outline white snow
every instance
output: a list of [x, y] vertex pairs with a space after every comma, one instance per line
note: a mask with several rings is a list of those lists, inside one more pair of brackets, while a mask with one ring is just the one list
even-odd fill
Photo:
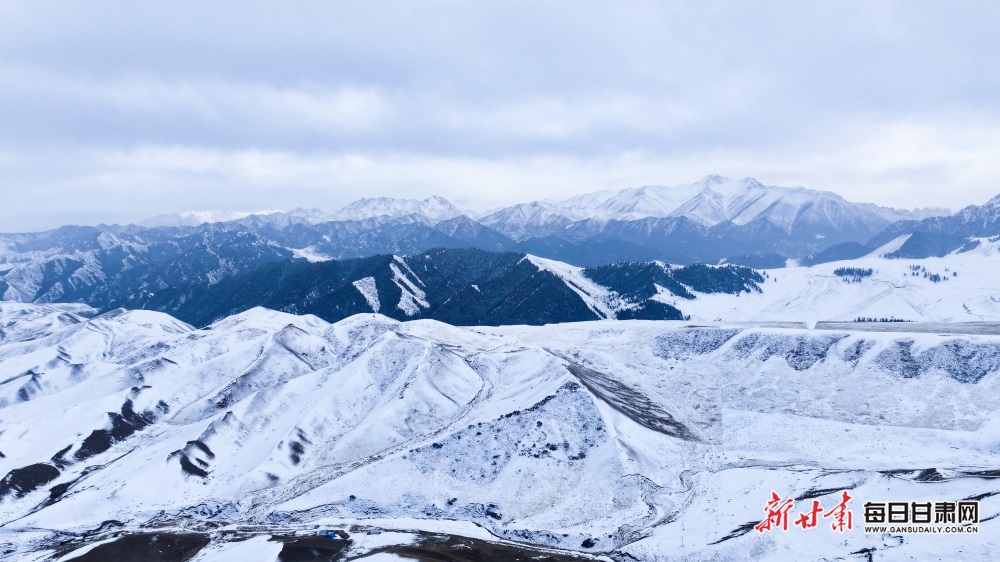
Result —
[[289, 248], [292, 252], [294, 258], [303, 258], [313, 263], [328, 261], [334, 259], [319, 252], [315, 247], [311, 246], [299, 249]]
[[[396, 307], [409, 316], [412, 316], [419, 313], [421, 308], [429, 308], [429, 304], [426, 299], [426, 293], [415, 283], [424, 284], [412, 271], [402, 258], [398, 256], [394, 256], [396, 263], [390, 264], [390, 268], [393, 273], [392, 281], [399, 287], [401, 294], [400, 300]], [[397, 263], [402, 265], [406, 270], [416, 281], [416, 283], [401, 271]]]
[[396, 255], [392, 255], [395, 262], [403, 267], [420, 285], [424, 285], [423, 281], [419, 278], [406, 262], [404, 257]]
[[196, 226], [207, 223], [215, 223], [232, 221], [242, 219], [252, 215], [268, 215], [282, 212], [278, 210], [247, 211], [227, 211], [186, 211], [174, 214], [159, 215], [139, 222], [138, 226], [153, 227], [178, 226]]
[[885, 257], [886, 255], [899, 250], [902, 246], [913, 234], [905, 234], [900, 236], [899, 236], [876, 249], [870, 253], [870, 256], [877, 257]]
[[362, 294], [372, 309], [373, 312], [379, 312], [380, 306], [376, 285], [374, 277], [369, 276], [353, 282], [353, 286]]
[[382, 217], [399, 217], [416, 214], [438, 222], [462, 216], [464, 213], [442, 197], [434, 196], [422, 200], [390, 198], [386, 197], [368, 198], [358, 200], [325, 217], [325, 220], [361, 220]]
[[251, 562], [255, 561], [266, 562], [275, 561], [284, 543], [270, 540], [270, 536], [265, 535], [251, 538], [243, 541], [223, 542], [213, 542], [198, 553], [190, 562]]
[[481, 222], [519, 240], [529, 237], [553, 233], [573, 222], [591, 220], [598, 224], [613, 220], [636, 220], [645, 218], [684, 217], [707, 226], [714, 226], [727, 220], [739, 225], [765, 218], [775, 225], [787, 231], [795, 225], [833, 225], [844, 228], [859, 222], [876, 225], [887, 225], [895, 221], [950, 214], [947, 209], [916, 209], [912, 211], [888, 208], [865, 203], [852, 203], [833, 193], [797, 187], [766, 186], [751, 177], [735, 180], [711, 174], [697, 183], [675, 186], [647, 186], [617, 190], [608, 190], [580, 195], [561, 201], [537, 201], [489, 211], [478, 217]]
[[[761, 285], [763, 293], [743, 293], [738, 296], [726, 294], [697, 294], [694, 300], [680, 299], [666, 293], [653, 298], [667, 302], [677, 301], [677, 307], [697, 321], [850, 321], [859, 317], [894, 318], [919, 321], [954, 322], [977, 321], [1000, 321], [1000, 296], [995, 273], [1000, 270], [1000, 243], [982, 239], [979, 247], [968, 252], [938, 258], [914, 259], [885, 259], [878, 257], [885, 253], [882, 249], [862, 258], [813, 266], [768, 270], [769, 278]], [[841, 267], [870, 268], [875, 272], [858, 283], [847, 283], [832, 272]], [[935, 283], [920, 275], [912, 276], [910, 266], [918, 266], [948, 279]], [[896, 249], [903, 242], [897, 241], [882, 248]]]
[[[59, 476], [23, 496], [0, 500], [0, 541], [12, 559], [29, 559], [59, 541], [39, 528], [81, 532], [114, 518], [128, 530], [197, 528], [206, 521], [261, 533], [252, 543], [214, 541], [196, 560], [273, 559], [277, 544], [263, 538], [284, 525], [290, 531], [342, 521], [384, 529], [383, 536], [350, 531], [360, 545], [407, 539], [389, 534], [420, 530], [506, 539], [653, 561], [679, 559], [816, 559], [844, 559], [870, 547], [889, 558], [945, 557], [959, 545], [963, 559], [990, 560], [999, 556], [996, 481], [975, 472], [995, 469], [1000, 420], [1000, 336], [854, 332], [767, 327], [690, 328], [686, 322], [599, 321], [546, 326], [456, 327], [428, 320], [401, 323], [372, 313], [335, 323], [256, 308], [197, 331], [161, 313], [132, 311], [88, 319], [56, 306], [0, 305], [0, 474], [51, 459], [68, 446]], [[865, 501], [937, 501], [982, 496], [980, 534], [955, 537], [908, 536], [901, 542], [857, 529], [843, 534], [822, 530], [739, 534], [740, 527], [759, 520], [771, 489], [789, 498], [813, 493], [828, 507], [843, 489], [850, 489], [857, 526]], [[126, 400], [153, 423], [96, 455], [77, 455], [90, 432], [109, 427], [108, 412], [121, 412]], [[43, 507], [52, 487], [67, 484], [59, 500]], [[598, 541], [592, 550], [580, 546], [586, 538]], [[183, 461], [206, 474], [184, 472]], [[917, 477], [930, 468], [935, 478]]]
[[116, 539], [106, 539], [93, 542], [87, 545], [73, 551], [59, 558], [57, 562], [68, 562], [75, 560], [91, 551], [101, 545], [114, 541]]

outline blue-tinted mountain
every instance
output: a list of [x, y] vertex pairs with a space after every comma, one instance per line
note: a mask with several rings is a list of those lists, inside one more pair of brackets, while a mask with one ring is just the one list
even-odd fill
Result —
[[[800, 259], [836, 244], [851, 242], [863, 243], [894, 222], [946, 213], [942, 208], [907, 211], [848, 201], [833, 193], [800, 188], [766, 186], [751, 178], [733, 180], [719, 176], [708, 176], [697, 183], [675, 187], [652, 186], [587, 194], [556, 202], [533, 202], [500, 209], [480, 217], [479, 221], [520, 242], [523, 250], [582, 265], [604, 264], [606, 250], [614, 242], [622, 252], [640, 259], [658, 259], [678, 263], [715, 262], [740, 256], [774, 254]], [[538, 252], [552, 249], [556, 253], [546, 254]]]
[[249, 232], [208, 228], [182, 229], [144, 229], [133, 227], [64, 227], [49, 232], [19, 235], [3, 235], [0, 239], [0, 294], [4, 299], [25, 302], [83, 302], [102, 309], [113, 308], [126, 301], [141, 300], [146, 295], [169, 287], [188, 284], [210, 284], [236, 273], [248, 271], [266, 263], [290, 259], [292, 252], [270, 240]]
[[872, 252], [874, 248], [858, 242], [845, 242], [843, 243], [834, 245], [826, 249], [806, 257], [801, 262], [802, 265], [809, 266], [838, 261], [856, 259], [866, 255]]
[[244, 273], [264, 264], [303, 255], [317, 259], [363, 257], [381, 254], [413, 255], [435, 247], [461, 248], [473, 247], [500, 251], [516, 243], [463, 215], [435, 223], [418, 216], [391, 217], [312, 224], [297, 217], [249, 216], [238, 221], [174, 227], [107, 226], [87, 227], [69, 226], [41, 233], [0, 234], [0, 298], [25, 302], [88, 302], [101, 309], [127, 301], [140, 307], [149, 294], [168, 288], [204, 283], [213, 284], [233, 274]]
[[[417, 255], [434, 248], [467, 248], [534, 255], [583, 267], [598, 267], [622, 261], [659, 261], [672, 264], [729, 263], [763, 268], [780, 266], [785, 258], [799, 258], [807, 261], [857, 255], [859, 243], [871, 247], [876, 241], [905, 232], [914, 234], [897, 255], [937, 255], [968, 245], [970, 233], [995, 232], [994, 220], [967, 209], [955, 216], [896, 222], [900, 218], [921, 218], [929, 211], [911, 212], [847, 202], [834, 194], [798, 188], [767, 187], [749, 178], [737, 181], [711, 176], [694, 185], [669, 188], [655, 186], [589, 194], [556, 203], [536, 202], [515, 206], [474, 218], [439, 197], [418, 201], [383, 198], [363, 199], [333, 213], [304, 209], [248, 215], [235, 220], [192, 225], [199, 220], [232, 217], [233, 213], [189, 213], [174, 221], [160, 216], [148, 226], [65, 227], [42, 233], [0, 235], [0, 294], [5, 299], [42, 302], [65, 300], [98, 302], [101, 307], [125, 298], [138, 303], [152, 292], [206, 280], [211, 284], [293, 256], [316, 261], [388, 255]], [[881, 235], [872, 236], [892, 223]]]
[[[126, 302], [125, 307], [140, 307], [166, 312], [194, 325], [206, 325], [218, 319], [259, 306], [299, 314], [312, 314], [331, 322], [359, 313], [377, 312], [400, 320], [429, 318], [457, 325], [541, 324], [614, 318], [682, 319], [681, 310], [652, 298], [658, 295], [657, 285], [684, 299], [694, 298], [687, 286], [702, 293], [758, 291], [763, 278], [750, 268], [704, 266], [672, 267], [657, 263], [624, 263], [581, 271], [566, 265], [570, 275], [553, 270], [524, 254], [466, 249], [437, 249], [409, 257], [387, 255], [312, 263], [305, 260], [290, 260], [266, 265], [212, 284], [196, 284], [166, 289], [140, 301]], [[597, 287], [583, 287], [579, 276], [596, 283]]]
[[787, 261], [787, 257], [771, 252], [769, 253], [745, 254], [725, 258], [724, 263], [745, 266], [757, 269], [768, 269], [785, 268]]
[[975, 238], [988, 238], [1000, 236], [1000, 194], [981, 206], [969, 206], [953, 215], [927, 218], [919, 221], [902, 221], [891, 225], [868, 242], [867, 246], [873, 248], [880, 246], [900, 236], [909, 235], [908, 239], [895, 251], [885, 257], [912, 258], [940, 257], [957, 250], [970, 249], [976, 246]]
[[[697, 183], [674, 187], [650, 186], [585, 194], [562, 201], [537, 201], [515, 205], [477, 216], [463, 212], [440, 197], [418, 200], [374, 198], [360, 200], [330, 214], [316, 209], [254, 215], [216, 225], [222, 228], [246, 230], [308, 256], [331, 258], [365, 257], [381, 253], [413, 255], [435, 247], [473, 247], [487, 250], [523, 252], [584, 267], [599, 266], [623, 260], [654, 260], [682, 264], [732, 262], [742, 256], [776, 255], [802, 259], [837, 244], [851, 242], [864, 243], [898, 220], [921, 219], [947, 210], [923, 210], [907, 211], [848, 201], [833, 193], [802, 188], [766, 186], [751, 178], [735, 180], [710, 175]], [[188, 213], [174, 221], [178, 225], [190, 224], [192, 217], [227, 216], [208, 213]], [[149, 224], [172, 224], [168, 216]]]
[[[201, 228], [197, 232], [139, 245], [137, 235], [119, 236], [115, 245], [106, 231], [97, 234], [106, 246], [74, 258], [58, 255], [19, 265], [5, 274], [2, 283], [8, 299], [29, 302], [82, 302], [104, 312], [117, 308], [157, 310], [198, 326], [259, 306], [299, 314], [313, 314], [331, 322], [359, 313], [377, 312], [400, 320], [430, 318], [458, 325], [540, 324], [603, 319], [682, 319], [684, 313], [666, 300], [695, 299], [693, 291], [703, 293], [759, 291], [760, 274], [749, 268], [733, 266], [671, 266], [658, 262], [627, 262], [586, 269], [521, 253], [442, 248], [408, 256], [384, 254], [369, 257], [315, 262], [295, 257], [273, 242], [246, 232]], [[38, 276], [27, 280], [29, 270]]]
[[516, 244], [513, 240], [465, 216], [460, 216], [440, 221], [434, 221], [419, 215], [408, 215], [400, 217], [381, 217], [358, 220], [341, 220], [313, 223], [298, 221], [287, 224], [277, 224], [267, 221], [252, 223], [246, 220], [219, 224], [216, 228], [246, 230], [289, 248], [302, 249], [307, 248], [314, 253], [330, 258], [344, 258], [365, 257], [380, 254], [410, 255], [438, 247], [457, 248], [473, 247], [491, 251], [511, 250]]

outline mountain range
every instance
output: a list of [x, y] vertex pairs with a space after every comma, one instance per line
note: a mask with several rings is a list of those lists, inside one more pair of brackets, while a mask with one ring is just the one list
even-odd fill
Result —
[[[956, 274], [965, 256], [985, 266], [992, 263], [1000, 230], [1000, 196], [952, 215], [916, 219], [916, 213], [848, 203], [832, 194], [801, 189], [764, 187], [754, 180], [729, 181], [712, 175], [697, 184], [675, 188], [641, 188], [579, 196], [560, 203], [531, 203], [473, 217], [440, 198], [422, 200], [364, 199], [330, 215], [314, 210], [245, 215], [230, 221], [181, 226], [68, 226], [46, 232], [0, 235], [0, 298], [20, 302], [82, 302], [106, 312], [117, 308], [160, 310], [198, 326], [255, 306], [315, 315], [332, 322], [360, 312], [377, 312], [399, 319], [432, 318], [463, 325], [536, 324], [606, 318], [746, 318], [744, 311], [755, 310], [769, 318], [795, 321], [840, 320], [869, 316], [932, 320], [993, 318], [995, 314], [977, 264], [966, 277], [947, 285], [927, 285], [908, 276], [903, 260], [940, 259], [945, 261], [915, 265], [938, 277], [948, 272]], [[788, 268], [780, 288], [764, 271], [789, 263], [785, 249], [869, 232], [890, 223], [868, 239], [836, 243], [796, 260], [809, 268]], [[881, 287], [878, 298], [858, 288], [839, 286], [835, 268], [812, 268], [852, 260], [877, 272], [862, 286]], [[848, 300], [840, 310], [826, 309], [816, 295], [819, 285]], [[944, 287], [967, 286], [967, 295], [961, 304], [939, 294]], [[903, 290], [916, 290], [921, 298], [901, 297]], [[726, 295], [747, 295], [735, 306]], [[706, 261], [732, 267], [701, 266]], [[878, 260], [900, 260], [898, 267]], [[525, 228], [540, 236], [525, 238]]]
[[[421, 200], [378, 198], [362, 199], [332, 213], [311, 209], [253, 214], [229, 220], [227, 215], [184, 213], [173, 218], [163, 215], [143, 224], [176, 227], [191, 226], [193, 217], [204, 217], [207, 224], [253, 232], [315, 259], [364, 257], [380, 253], [414, 253], [437, 247], [463, 247], [522, 252], [583, 266], [605, 265], [620, 260], [660, 260], [678, 264], [730, 262], [778, 266], [788, 258], [803, 258], [840, 243], [864, 244], [894, 223], [947, 214], [945, 209], [920, 209], [909, 211], [847, 201], [832, 192], [764, 185], [752, 178], [734, 180], [714, 175], [693, 184], [673, 187], [651, 186], [585, 194], [562, 201], [535, 201], [482, 213], [464, 212], [439, 196]], [[777, 256], [763, 263], [752, 257], [761, 255]]]
[[753, 178], [735, 180], [712, 174], [697, 183], [675, 187], [649, 186], [581, 195], [559, 202], [535, 202], [512, 206], [485, 214], [478, 220], [518, 240], [554, 233], [571, 223], [590, 220], [601, 222], [652, 219], [686, 219], [703, 227], [712, 228], [724, 223], [740, 226], [765, 220], [773, 227], [792, 235], [799, 233], [823, 234], [822, 230], [837, 232], [853, 228], [874, 229], [873, 235], [889, 224], [900, 220], [917, 219], [948, 212], [942, 209], [922, 209], [906, 211], [868, 204], [850, 203], [834, 193], [807, 189], [765, 186]]
[[616, 318], [681, 319], [684, 314], [667, 300], [692, 300], [699, 294], [760, 291], [764, 276], [744, 266], [672, 266], [661, 263], [626, 263], [585, 269], [531, 255], [473, 249], [437, 249], [410, 256], [382, 255], [354, 259], [313, 261], [292, 258], [292, 253], [252, 234], [229, 231], [209, 231], [178, 238], [155, 239], [134, 234], [112, 238], [95, 230], [87, 233], [96, 238], [90, 250], [67, 257], [43, 257], [14, 267], [0, 277], [0, 288], [5, 300], [28, 302], [82, 302], [106, 312], [117, 308], [159, 310], [198, 326], [259, 306], [300, 314], [310, 313], [331, 322], [359, 313], [376, 312], [401, 320], [432, 318], [459, 325], [539, 324]]

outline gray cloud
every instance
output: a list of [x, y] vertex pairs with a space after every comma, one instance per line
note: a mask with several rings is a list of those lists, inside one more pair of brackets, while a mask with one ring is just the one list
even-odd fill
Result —
[[0, 231], [46, 228], [62, 223], [129, 222], [152, 214], [196, 208], [330, 208], [373, 193], [402, 196], [441, 194], [476, 208], [611, 187], [687, 183], [712, 172], [836, 191], [851, 199], [906, 206], [978, 204], [998, 192], [1000, 165], [992, 163], [1000, 145], [1000, 75], [990, 70], [1000, 54], [993, 27], [1000, 5], [990, 2], [869, 2], [643, 2], [629, 3], [563, 2], [367, 2], [57, 3], [9, 1], [0, 4], [0, 174], [5, 203], [0, 209]]

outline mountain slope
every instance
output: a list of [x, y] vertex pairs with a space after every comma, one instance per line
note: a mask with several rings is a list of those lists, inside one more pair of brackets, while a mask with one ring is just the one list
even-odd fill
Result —
[[79, 533], [84, 543], [151, 528], [206, 533], [207, 540], [221, 541], [319, 528], [340, 528], [351, 522], [406, 530], [431, 522], [467, 521], [508, 540], [647, 561], [687, 558], [737, 560], [752, 551], [757, 559], [844, 558], [863, 550], [903, 558], [955, 546], [925, 534], [888, 542], [883, 534], [790, 529], [787, 533], [751, 531], [771, 493], [830, 506], [848, 489], [858, 527], [864, 502], [917, 497], [941, 501], [980, 497], [981, 533], [961, 537], [964, 559], [991, 559], [996, 553], [995, 437], [1000, 424], [1000, 341], [997, 337], [864, 333], [729, 327], [687, 328], [677, 323], [586, 323], [536, 327], [460, 328], [433, 321], [397, 322], [379, 315], [359, 315], [332, 325], [317, 318], [254, 309], [196, 330], [161, 313], [128, 311], [86, 319], [76, 307], [2, 304], [0, 326], [16, 326], [0, 343], [0, 540], [6, 556], [34, 558], [65, 547], [66, 533]]
[[[538, 324], [621, 318], [679, 319], [683, 316], [675, 304], [650, 301], [658, 293], [657, 282], [678, 292], [682, 300], [694, 298], [676, 278], [692, 284], [707, 293], [757, 290], [757, 284], [765, 279], [749, 268], [694, 266], [690, 268], [672, 268], [661, 264], [623, 263], [609, 270], [580, 268], [524, 254], [486, 252], [479, 250], [438, 249], [411, 257], [377, 256], [370, 258], [312, 263], [301, 261], [275, 263], [214, 283], [168, 288], [127, 304], [167, 312], [199, 326], [258, 305], [298, 314], [313, 314], [332, 322], [361, 312], [377, 312], [400, 320], [430, 318], [458, 325]], [[637, 276], [624, 286], [621, 280], [651, 267], [659, 271], [657, 277]], [[740, 279], [740, 284], [725, 283], [730, 278]], [[618, 293], [621, 284], [628, 292]]]
[[903, 235], [909, 235], [909, 239], [899, 248], [887, 257], [912, 258], [942, 257], [952, 252], [970, 250], [982, 242], [975, 239], [992, 238], [1000, 236], [1000, 194], [981, 206], [972, 205], [950, 216], [928, 218], [918, 221], [905, 221], [894, 224], [868, 242], [868, 247], [877, 247]]
[[[190, 234], [185, 229], [159, 240], [151, 239], [146, 232], [113, 234], [95, 229], [74, 232], [88, 252], [59, 254], [66, 232], [51, 234], [50, 249], [12, 254], [21, 261], [0, 265], [0, 289], [8, 300], [27, 302], [84, 302], [105, 312], [119, 307], [165, 311], [198, 326], [259, 305], [295, 313], [311, 313], [331, 322], [361, 312], [378, 312], [400, 320], [427, 318], [463, 325], [538, 324], [610, 318], [797, 321], [849, 321], [860, 317], [934, 321], [1000, 321], [992, 270], [997, 266], [1000, 244], [994, 237], [966, 239], [960, 252], [937, 258], [909, 259], [897, 257], [918, 235], [903, 235], [874, 250], [862, 245], [836, 246], [805, 261], [813, 267], [793, 267], [761, 273], [748, 268], [697, 265], [677, 267], [646, 259], [585, 269], [532, 254], [444, 248], [403, 257], [399, 254], [349, 260], [292, 260], [289, 251], [254, 234], [203, 227]], [[839, 270], [872, 270], [866, 277], [836, 274]], [[606, 247], [610, 255], [636, 246]], [[683, 245], [670, 250], [683, 253]]]
[[320, 260], [342, 257], [364, 257], [381, 253], [416, 254], [434, 247], [480, 247], [495, 250], [503, 249], [511, 241], [463, 216], [430, 225], [411, 217], [332, 222], [312, 225], [302, 221], [280, 224], [257, 216], [244, 219], [245, 223], [219, 224], [180, 228], [100, 227], [66, 227], [42, 233], [0, 235], [0, 298], [24, 302], [84, 302], [105, 310], [127, 303], [140, 308], [152, 293], [195, 283], [214, 283], [228, 276], [249, 271], [263, 264], [298, 257]]
[[0, 266], [0, 293], [3, 299], [25, 302], [85, 302], [101, 309], [110, 309], [127, 300], [141, 299], [143, 295], [172, 286], [194, 283], [214, 283], [230, 275], [252, 269], [262, 264], [292, 258], [292, 252], [252, 233], [206, 229], [179, 230], [163, 229], [110, 229], [68, 227], [34, 235], [3, 235], [6, 248]]

